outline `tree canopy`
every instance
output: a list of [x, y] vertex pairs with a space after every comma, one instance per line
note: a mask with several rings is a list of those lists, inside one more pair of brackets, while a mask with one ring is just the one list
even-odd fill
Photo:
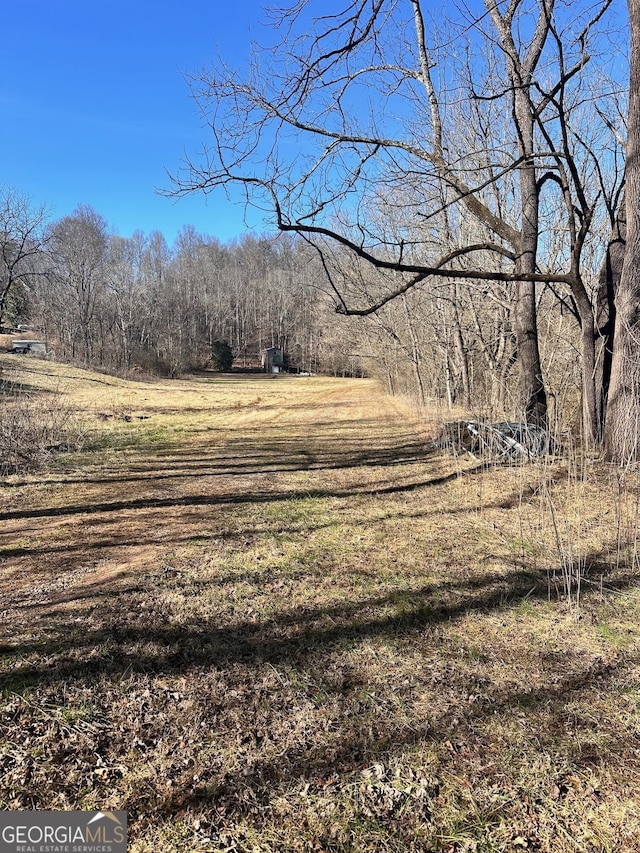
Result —
[[473, 14], [465, 7], [427, 5], [421, 0], [353, 0], [329, 5], [303, 0], [268, 15], [269, 51], [254, 45], [247, 72], [234, 71], [220, 58], [191, 79], [193, 92], [211, 131], [203, 158], [191, 158], [176, 179], [176, 193], [241, 187], [248, 203], [269, 211], [277, 228], [304, 236], [320, 253], [338, 312], [369, 316], [409, 291], [434, 281], [511, 282], [511, 318], [520, 366], [522, 409], [528, 420], [546, 423], [547, 407], [537, 330], [538, 285], [553, 287], [581, 326], [585, 431], [593, 441], [602, 437], [604, 380], [596, 370], [599, 354], [609, 345], [595, 311], [603, 223], [613, 228], [621, 198], [624, 125], [617, 82], [606, 78], [608, 12], [612, 1], [567, 3], [556, 0], [485, 0], [483, 11]]

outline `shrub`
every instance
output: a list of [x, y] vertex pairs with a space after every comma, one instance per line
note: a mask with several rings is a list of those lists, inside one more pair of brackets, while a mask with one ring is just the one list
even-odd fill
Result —
[[73, 412], [65, 402], [62, 394], [58, 392], [47, 392], [33, 393], [0, 374], [0, 476], [37, 469], [47, 462], [57, 453], [82, 449], [82, 431]]

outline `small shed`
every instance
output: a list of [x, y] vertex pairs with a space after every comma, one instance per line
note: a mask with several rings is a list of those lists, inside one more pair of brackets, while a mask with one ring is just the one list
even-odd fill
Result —
[[21, 340], [12, 340], [11, 352], [15, 354], [25, 354], [43, 357], [47, 356], [47, 349], [45, 341], [22, 339]]
[[262, 354], [262, 367], [265, 372], [272, 373], [279, 373], [286, 369], [286, 359], [284, 350], [277, 347], [271, 347], [264, 350]]

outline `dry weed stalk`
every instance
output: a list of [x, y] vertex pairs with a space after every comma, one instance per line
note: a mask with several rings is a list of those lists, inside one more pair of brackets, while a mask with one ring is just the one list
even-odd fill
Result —
[[83, 443], [83, 431], [61, 388], [51, 392], [31, 392], [4, 372], [0, 378], [0, 398], [2, 402], [0, 409], [0, 475], [22, 472], [38, 468], [57, 453], [80, 449]]
[[[616, 468], [605, 466], [593, 453], [586, 450], [570, 432], [562, 432], [559, 425], [549, 434], [548, 445], [556, 453], [527, 459], [522, 454], [512, 455], [497, 451], [486, 442], [478, 450], [465, 446], [454, 434], [448, 444], [459, 474], [463, 474], [463, 458], [472, 454], [485, 474], [495, 467], [511, 469], [517, 486], [517, 530], [512, 529], [513, 549], [519, 563], [537, 572], [538, 562], [542, 557], [541, 569], [546, 570], [548, 599], [554, 594], [565, 603], [570, 612], [579, 618], [584, 585], [598, 583], [603, 594], [605, 575], [619, 576], [622, 571], [635, 572], [640, 566], [639, 530], [640, 526], [640, 465], [630, 464]], [[478, 477], [477, 511], [481, 513], [490, 496], [484, 493], [486, 477]], [[599, 567], [600, 575], [597, 581], [589, 576], [595, 565]], [[444, 427], [456, 428], [459, 424], [449, 424]]]

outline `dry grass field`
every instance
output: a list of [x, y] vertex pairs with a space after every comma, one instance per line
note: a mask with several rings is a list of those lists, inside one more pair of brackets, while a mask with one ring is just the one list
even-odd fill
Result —
[[431, 447], [432, 423], [419, 421], [370, 381], [299, 377], [203, 376], [181, 381], [131, 382], [42, 361], [0, 355], [6, 388], [0, 425], [27, 396], [46, 412], [64, 411], [72, 418], [80, 449], [53, 454], [39, 471], [6, 474], [0, 484], [0, 809], [122, 809], [128, 811], [132, 853], [167, 851], [292, 851], [591, 852], [629, 853], [640, 850], [640, 599], [637, 551], [638, 473], [610, 471], [579, 456], [509, 467], [453, 457]]

